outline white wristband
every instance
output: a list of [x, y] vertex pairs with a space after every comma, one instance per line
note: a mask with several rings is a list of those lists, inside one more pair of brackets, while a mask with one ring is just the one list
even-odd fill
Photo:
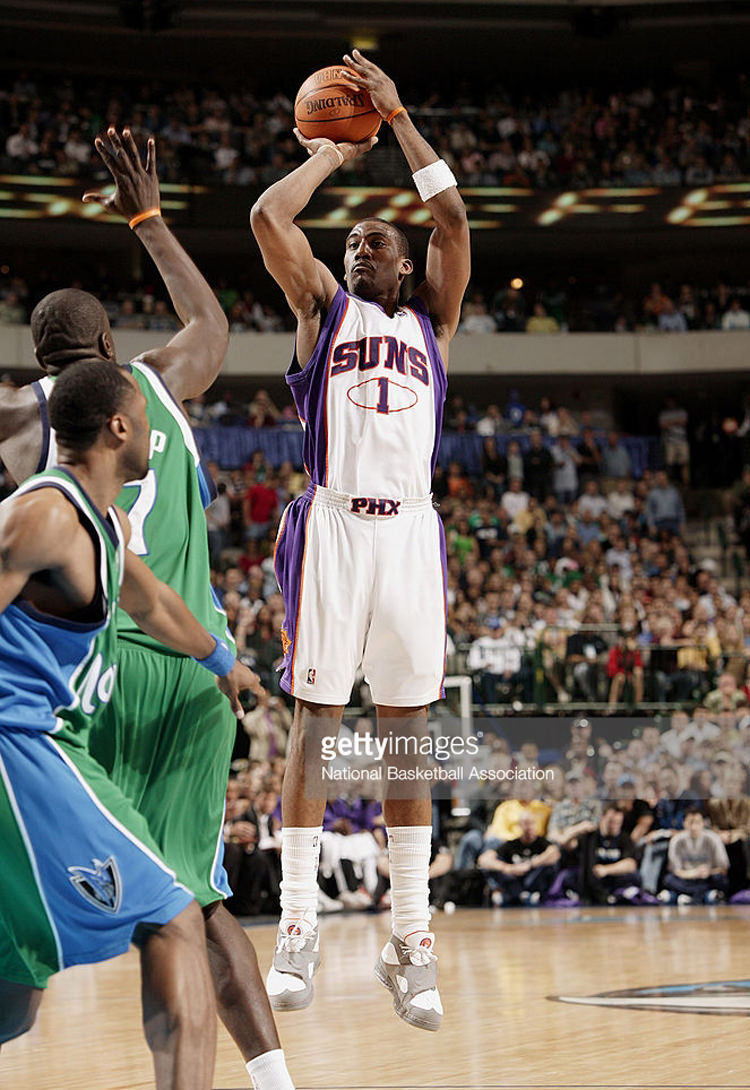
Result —
[[449, 166], [442, 158], [437, 161], [422, 168], [414, 173], [412, 177], [416, 188], [422, 201], [426, 201], [436, 196], [449, 188], [457, 186], [457, 181]]
[[338, 158], [338, 162], [334, 169], [338, 169], [344, 162], [344, 156], [336, 146], [331, 144], [332, 145], [323, 145], [317, 149], [316, 155], [320, 155], [321, 153], [332, 152]]

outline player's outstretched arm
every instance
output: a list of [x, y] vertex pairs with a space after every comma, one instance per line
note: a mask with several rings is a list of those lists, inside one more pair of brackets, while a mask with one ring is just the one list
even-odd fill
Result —
[[295, 134], [310, 156], [308, 160], [268, 188], [251, 209], [250, 224], [268, 271], [284, 292], [290, 307], [299, 322], [297, 350], [300, 363], [304, 364], [314, 348], [322, 319], [337, 290], [337, 283], [331, 272], [320, 262], [315, 259], [307, 238], [294, 220], [306, 206], [317, 188], [344, 162], [366, 153], [376, 143], [376, 137], [359, 144], [345, 143], [335, 144], [327, 139], [306, 140], [295, 129]]
[[462, 301], [470, 274], [470, 241], [465, 207], [449, 169], [415, 127], [401, 102], [394, 82], [376, 65], [355, 49], [351, 55], [345, 55], [344, 60], [352, 72], [350, 79], [369, 92], [375, 107], [384, 119], [389, 119], [394, 133], [412, 171], [420, 195], [427, 203], [436, 225], [430, 239], [427, 256], [425, 282], [416, 290], [429, 309], [444, 360], [448, 344], [458, 326]]
[[238, 661], [228, 647], [208, 632], [197, 620], [179, 595], [162, 581], [158, 580], [144, 563], [130, 551], [126, 550], [125, 571], [119, 603], [144, 632], [181, 654], [192, 657], [216, 675], [219, 680], [219, 686], [228, 698], [235, 714], [241, 718], [245, 713], [239, 699], [239, 692], [249, 689], [258, 695], [264, 692], [259, 679], [248, 667]]
[[217, 377], [225, 356], [228, 342], [228, 322], [212, 289], [160, 216], [160, 198], [154, 138], [149, 138], [145, 168], [134, 139], [126, 127], [121, 138], [114, 127], [107, 129], [107, 141], [100, 134], [95, 141], [96, 149], [115, 180], [115, 193], [108, 197], [98, 192], [86, 192], [83, 201], [95, 201], [125, 217], [152, 258], [166, 286], [176, 312], [184, 327], [164, 347], [150, 351], [144, 357], [147, 362], [161, 372], [173, 395], [180, 401], [203, 393]]

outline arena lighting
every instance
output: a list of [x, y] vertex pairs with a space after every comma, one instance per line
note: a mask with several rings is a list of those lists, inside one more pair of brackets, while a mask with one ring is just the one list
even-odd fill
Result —
[[522, 278], [518, 277], [514, 277], [510, 282], [510, 287], [515, 290], [520, 290], [524, 287], [524, 282]]
[[354, 31], [351, 36], [351, 48], [369, 52], [375, 52], [379, 50], [380, 44], [379, 39], [376, 33], [371, 31], [362, 30], [360, 31]]

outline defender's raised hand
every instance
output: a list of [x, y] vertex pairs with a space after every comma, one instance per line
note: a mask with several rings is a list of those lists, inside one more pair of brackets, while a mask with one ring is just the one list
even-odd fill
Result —
[[402, 105], [400, 100], [395, 83], [385, 72], [372, 62], [363, 56], [359, 50], [354, 49], [351, 54], [344, 54], [344, 61], [351, 71], [347, 72], [347, 78], [356, 85], [366, 90], [369, 94], [375, 107], [383, 118], [387, 118]]
[[95, 138], [95, 147], [111, 174], [115, 183], [115, 192], [109, 197], [100, 192], [86, 192], [83, 197], [84, 202], [96, 201], [109, 211], [117, 212], [129, 221], [143, 212], [160, 208], [159, 184], [156, 169], [156, 157], [155, 142], [152, 136], [147, 143], [147, 160], [144, 168], [138, 148], [130, 130], [125, 127], [121, 137], [113, 126], [107, 129], [106, 139], [101, 134]]

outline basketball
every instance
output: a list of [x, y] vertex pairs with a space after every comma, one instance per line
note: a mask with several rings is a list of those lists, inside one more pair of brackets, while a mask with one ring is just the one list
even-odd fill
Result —
[[381, 125], [381, 117], [373, 105], [369, 93], [346, 79], [348, 70], [344, 65], [318, 70], [308, 77], [297, 92], [294, 108], [295, 123], [300, 133], [307, 139], [326, 137], [335, 143], [346, 142], [359, 143], [375, 135]]

